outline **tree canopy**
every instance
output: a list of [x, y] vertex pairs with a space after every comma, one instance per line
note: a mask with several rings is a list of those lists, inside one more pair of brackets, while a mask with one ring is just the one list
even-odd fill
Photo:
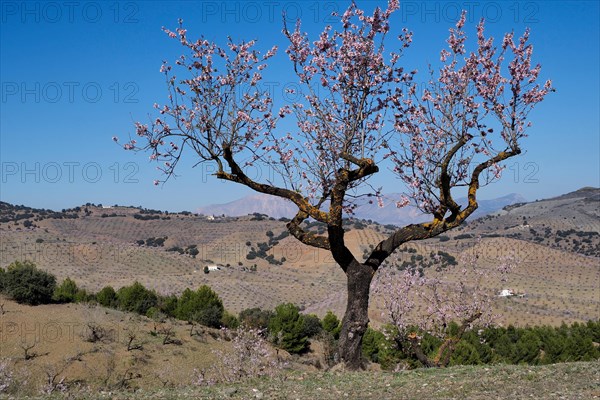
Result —
[[[198, 163], [212, 163], [216, 168], [216, 178], [244, 185], [255, 191], [287, 199], [298, 207], [296, 216], [286, 224], [290, 234], [306, 245], [328, 250], [348, 278], [348, 304], [340, 335], [340, 358], [354, 369], [362, 364], [360, 343], [368, 324], [369, 283], [382, 263], [404, 242], [434, 237], [463, 223], [478, 208], [477, 195], [480, 187], [500, 178], [504, 161], [521, 153], [530, 111], [553, 89], [551, 81], [539, 82], [540, 65], [533, 63], [528, 29], [518, 38], [510, 31], [498, 43], [486, 35], [484, 20], [477, 25], [476, 42], [468, 46], [465, 29], [466, 11], [449, 31], [446, 48], [440, 51], [440, 68], [432, 66], [419, 85], [416, 70], [401, 65], [402, 56], [412, 43], [412, 32], [405, 28], [390, 42], [390, 17], [399, 9], [399, 0], [389, 0], [386, 9], [376, 8], [370, 16], [352, 3], [333, 26], [326, 26], [319, 36], [311, 40], [298, 21], [292, 29], [284, 23], [283, 33], [290, 43], [285, 51], [298, 84], [297, 101], [279, 105], [261, 84], [266, 68], [279, 49], [275, 46], [261, 55], [254, 40], [235, 43], [231, 38], [224, 47], [203, 37], [191, 40], [181, 20], [177, 29], [164, 31], [183, 46], [185, 53], [172, 64], [165, 61], [160, 69], [167, 81], [168, 103], [155, 106], [158, 116], [148, 123], [136, 122], [135, 130], [138, 137], [122, 145], [128, 150], [146, 150], [166, 176], [155, 181], [156, 185], [172, 176], [184, 154], [193, 154]], [[431, 216], [430, 221], [402, 227], [375, 245], [365, 261], [360, 263], [344, 243], [343, 215], [352, 213], [363, 197], [383, 203], [382, 189], [373, 187], [373, 175], [390, 169], [403, 184], [404, 194], [396, 207], [412, 204]], [[246, 166], [259, 164], [276, 172], [274, 180], [257, 181], [243, 171]], [[300, 223], [310, 218], [327, 225], [327, 233], [317, 234], [304, 230]], [[457, 191], [466, 190], [469, 202], [463, 207], [455, 201]], [[282, 121], [291, 119], [296, 124], [291, 132]]]

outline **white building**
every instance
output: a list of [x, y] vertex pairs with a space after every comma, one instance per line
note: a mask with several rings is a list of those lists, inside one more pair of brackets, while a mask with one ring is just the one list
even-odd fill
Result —
[[221, 270], [221, 267], [218, 265], [207, 265], [208, 271], [217, 271]]
[[513, 290], [511, 289], [502, 289], [499, 295], [497, 296], [502, 297], [507, 297], [514, 296], [515, 294]]

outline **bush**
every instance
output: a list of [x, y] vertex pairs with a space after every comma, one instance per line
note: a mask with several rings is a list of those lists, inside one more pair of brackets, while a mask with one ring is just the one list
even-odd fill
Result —
[[313, 314], [303, 315], [304, 323], [304, 330], [303, 334], [309, 338], [318, 335], [322, 330], [321, 322], [318, 316]]
[[[517, 328], [511, 326], [507, 328], [490, 326], [483, 329], [468, 331], [459, 341], [450, 359], [450, 365], [467, 365], [500, 363], [537, 365], [571, 361], [588, 361], [600, 358], [600, 352], [595, 344], [600, 334], [600, 320], [596, 321], [589, 321], [585, 324], [574, 323], [570, 326], [564, 324], [559, 327], [544, 326]], [[410, 344], [398, 336], [397, 330], [384, 327], [387, 332], [383, 336], [378, 332], [368, 329], [363, 339], [363, 354], [372, 361], [381, 363], [382, 369], [393, 369], [401, 359], [411, 368], [417, 368], [423, 366], [410, 348]], [[420, 332], [420, 346], [425, 355], [432, 356], [437, 354], [444, 341], [421, 331], [414, 327], [409, 327], [411, 331]], [[457, 335], [458, 325], [452, 321], [449, 325], [449, 336]]]
[[255, 329], [263, 331], [268, 329], [269, 321], [274, 315], [273, 311], [267, 310], [263, 310], [257, 307], [255, 308], [246, 309], [240, 312], [239, 317], [239, 321], [241, 325], [248, 329]]
[[177, 295], [170, 295], [168, 296], [159, 298], [159, 304], [158, 306], [159, 310], [169, 317], [175, 317], [178, 301]]
[[540, 349], [542, 344], [539, 338], [534, 332], [527, 330], [521, 335], [515, 345], [515, 350], [513, 354], [513, 363], [521, 363], [534, 364], [536, 363], [536, 359], [539, 355]]
[[182, 294], [177, 303], [175, 315], [178, 319], [197, 322], [203, 325], [216, 328], [220, 327], [224, 311], [224, 307], [220, 298], [209, 286], [203, 285], [195, 292], [187, 288]]
[[455, 235], [455, 239], [461, 240], [462, 239], [468, 239], [473, 238], [473, 235], [471, 234], [460, 234], [456, 236]]
[[62, 284], [55, 289], [53, 297], [53, 300], [60, 303], [70, 303], [75, 301], [76, 296], [78, 292], [78, 287], [74, 281], [67, 277], [62, 283]]
[[371, 361], [376, 363], [380, 362], [379, 358], [379, 354], [385, 345], [385, 337], [383, 333], [368, 327], [363, 337], [362, 350], [363, 356]]
[[476, 347], [472, 344], [463, 340], [458, 343], [454, 351], [452, 354], [449, 366], [458, 365], [474, 365], [481, 364], [480, 357]]
[[368, 327], [363, 339], [362, 350], [364, 357], [373, 362], [378, 362], [383, 370], [392, 370], [396, 369], [398, 364], [402, 359], [403, 354], [399, 342], [395, 340], [398, 336], [397, 328], [391, 325], [384, 325], [380, 331]]
[[194, 320], [203, 325], [209, 327], [217, 328], [221, 327], [221, 322], [223, 317], [224, 309], [222, 304], [218, 305], [214, 304], [209, 306], [204, 307], [196, 312]]
[[308, 348], [309, 343], [308, 338], [305, 334], [304, 317], [299, 312], [299, 308], [293, 304], [289, 303], [287, 304], [281, 304], [276, 307], [274, 316], [270, 319], [268, 328], [270, 336], [275, 344], [288, 352], [297, 354], [305, 352]]
[[8, 266], [7, 271], [3, 274], [4, 288], [4, 292], [16, 302], [26, 304], [33, 305], [46, 304], [51, 303], [56, 286], [56, 280], [55, 276], [44, 271], [38, 270], [34, 263], [27, 261], [22, 262], [16, 261]]
[[102, 289], [96, 294], [96, 301], [101, 305], [105, 307], [114, 308], [118, 308], [118, 300], [117, 295], [114, 289], [110, 286], [107, 286]]
[[178, 246], [174, 246], [172, 247], [167, 249], [166, 251], [171, 252], [179, 252], [177, 253], [182, 254], [184, 253], [184, 249]]
[[117, 291], [117, 297], [120, 309], [124, 311], [135, 312], [144, 316], [150, 308], [156, 306], [158, 302], [156, 292], [146, 289], [143, 285], [136, 281], [130, 286], [123, 287]]
[[159, 321], [163, 319], [164, 315], [158, 307], [150, 307], [147, 311], [145, 315], [146, 317]]
[[95, 300], [95, 296], [94, 295], [89, 293], [84, 289], [78, 289], [74, 297], [74, 302], [77, 303], [87, 302]]
[[230, 329], [236, 329], [240, 326], [239, 321], [237, 317], [236, 317], [232, 314], [226, 311], [225, 310], [221, 319], [221, 323], [222, 327]]
[[330, 311], [328, 311], [322, 321], [322, 326], [323, 330], [332, 334], [335, 339], [338, 339], [341, 331], [341, 323], [337, 316]]

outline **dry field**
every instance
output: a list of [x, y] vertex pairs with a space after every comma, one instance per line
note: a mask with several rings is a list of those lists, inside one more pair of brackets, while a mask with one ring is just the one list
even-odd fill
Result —
[[[0, 297], [5, 313], [0, 316], [0, 359], [9, 361], [14, 379], [26, 382], [19, 386], [17, 398], [90, 399], [235, 399], [336, 399], [345, 398], [368, 399], [488, 399], [492, 398], [587, 399], [600, 398], [600, 363], [596, 361], [537, 366], [488, 365], [480, 366], [461, 366], [444, 369], [420, 369], [395, 373], [379, 371], [374, 364], [370, 371], [355, 373], [335, 369], [326, 372], [312, 366], [320, 358], [318, 341], [312, 344], [317, 351], [298, 359], [279, 352], [279, 356], [289, 361], [289, 366], [280, 377], [272, 379], [255, 379], [242, 383], [231, 383], [208, 387], [192, 385], [196, 369], [210, 368], [215, 362], [214, 350], [230, 351], [231, 343], [221, 339], [219, 331], [204, 328], [203, 333], [189, 336], [189, 326], [179, 322], [156, 324], [150, 319], [100, 307], [73, 304], [61, 305], [23, 306]], [[50, 378], [55, 384], [61, 381], [69, 386], [69, 395], [55, 394], [40, 396], [40, 390]], [[87, 326], [91, 322], [107, 330], [105, 338], [92, 343], [85, 340], [88, 336]], [[163, 344], [163, 329], [171, 327], [177, 343]], [[136, 349], [127, 350], [130, 336], [135, 336], [133, 344]], [[25, 349], [35, 343], [28, 351], [29, 360], [25, 360]]]
[[[34, 307], [22, 305], [0, 298], [6, 312], [0, 316], [0, 359], [9, 360], [15, 378], [26, 381], [26, 387], [21, 388], [21, 393], [39, 393], [39, 389], [47, 382], [48, 375], [56, 375], [55, 384], [63, 378], [71, 387], [79, 382], [95, 387], [117, 387], [124, 384], [133, 387], [160, 387], [176, 383], [191, 384], [195, 368], [208, 368], [214, 361], [213, 350], [227, 348], [228, 343], [217, 339], [219, 332], [206, 329], [203, 334], [190, 336], [189, 327], [179, 322], [156, 324], [148, 318], [104, 308], [73, 304], [63, 305], [45, 305]], [[88, 323], [92, 323], [107, 331], [103, 339], [92, 342], [86, 340], [89, 336]], [[174, 337], [180, 344], [163, 344], [164, 335], [159, 332], [168, 326], [173, 329]], [[128, 350], [130, 335], [135, 335], [132, 346], [141, 345], [139, 349]], [[29, 359], [25, 360], [25, 350], [29, 346], [28, 355]], [[151, 334], [155, 329], [158, 334]]]

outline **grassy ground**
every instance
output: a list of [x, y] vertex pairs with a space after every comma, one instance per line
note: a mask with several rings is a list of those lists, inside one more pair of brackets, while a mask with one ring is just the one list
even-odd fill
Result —
[[491, 366], [465, 366], [442, 369], [415, 370], [397, 373], [377, 372], [336, 372], [304, 373], [294, 372], [279, 380], [259, 380], [238, 384], [205, 388], [189, 387], [130, 393], [120, 393], [116, 392], [77, 396], [77, 398], [102, 399], [263, 399], [386, 399], [566, 399], [600, 399], [600, 362], [590, 362], [568, 363], [536, 367], [499, 365]]

